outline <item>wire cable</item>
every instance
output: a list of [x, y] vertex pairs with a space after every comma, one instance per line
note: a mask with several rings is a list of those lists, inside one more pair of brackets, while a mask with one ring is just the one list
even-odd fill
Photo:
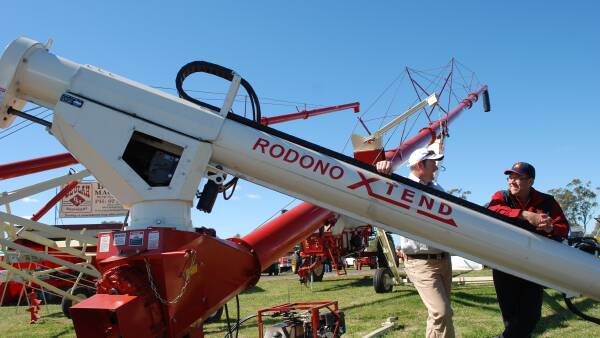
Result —
[[568, 309], [582, 319], [596, 324], [600, 325], [600, 318], [595, 317], [591, 316], [585, 314], [576, 307], [571, 301], [571, 299], [567, 298], [566, 294], [563, 294], [563, 297]]

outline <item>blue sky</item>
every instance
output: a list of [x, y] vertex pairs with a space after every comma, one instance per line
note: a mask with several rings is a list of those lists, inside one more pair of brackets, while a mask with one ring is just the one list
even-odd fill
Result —
[[[596, 101], [600, 61], [597, 15], [600, 5], [593, 1], [554, 2], [538, 1], [430, 1], [426, 2], [358, 1], [275, 1], [161, 2], [107, 1], [97, 2], [65, 1], [13, 1], [3, 7], [3, 28], [0, 32], [0, 45], [6, 45], [19, 36], [27, 36], [43, 42], [50, 38], [54, 39], [53, 53], [83, 64], [92, 64], [148, 85], [174, 88], [174, 77], [181, 66], [192, 60], [207, 60], [234, 69], [249, 81], [263, 101], [263, 114], [267, 116], [292, 112], [303, 103], [323, 106], [360, 101], [363, 110], [371, 105], [393, 79], [403, 72], [405, 65], [421, 70], [444, 65], [453, 57], [477, 73], [478, 78], [490, 88], [492, 111], [484, 114], [479, 103], [451, 125], [444, 166], [448, 169], [439, 176], [440, 183], [447, 189], [459, 187], [471, 191], [470, 201], [484, 204], [493, 193], [507, 185], [502, 171], [517, 161], [528, 161], [536, 167], [538, 174], [535, 186], [542, 191], [563, 186], [574, 178], [592, 181], [595, 186], [600, 185], [597, 132], [600, 119]], [[292, 200], [288, 197], [243, 181], [232, 201], [219, 200], [211, 216], [192, 211], [195, 225], [215, 227], [222, 238], [249, 232]], [[311, 120], [286, 123], [276, 128], [341, 152], [357, 120], [350, 112], [340, 112]], [[31, 126], [10, 136], [0, 133], [1, 164], [65, 151], [39, 126]], [[65, 173], [67, 169], [60, 169], [47, 174], [0, 182], [0, 191], [7, 191]], [[13, 212], [24, 216], [33, 214], [53, 194], [47, 193], [13, 205]], [[187, 88], [223, 92], [228, 88], [219, 83], [193, 78]], [[377, 117], [377, 105], [369, 113]], [[49, 215], [44, 221], [52, 223], [54, 219]], [[288, 104], [270, 98], [298, 103]]]

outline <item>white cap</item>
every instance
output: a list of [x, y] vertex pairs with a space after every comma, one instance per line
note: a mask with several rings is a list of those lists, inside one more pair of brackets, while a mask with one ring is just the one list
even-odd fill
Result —
[[438, 154], [434, 151], [426, 148], [418, 148], [411, 154], [408, 160], [408, 166], [412, 167], [414, 165], [424, 160], [430, 159], [438, 161], [443, 159], [444, 155], [442, 154]]

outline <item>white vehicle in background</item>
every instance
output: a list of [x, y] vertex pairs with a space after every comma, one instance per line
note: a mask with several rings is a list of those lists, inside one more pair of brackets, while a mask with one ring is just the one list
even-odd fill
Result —
[[278, 265], [279, 263], [279, 271], [282, 272], [287, 271], [291, 271], [292, 269], [292, 260], [293, 262], [295, 252], [294, 251], [290, 251], [285, 255], [279, 258]]

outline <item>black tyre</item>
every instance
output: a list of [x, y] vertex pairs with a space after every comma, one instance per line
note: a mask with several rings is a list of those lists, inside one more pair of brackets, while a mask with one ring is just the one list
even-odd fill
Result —
[[205, 320], [205, 323], [211, 323], [218, 322], [221, 318], [223, 311], [223, 307], [221, 307], [214, 313]]
[[[79, 297], [86, 299], [90, 297], [94, 294], [95, 294], [95, 290], [89, 289], [91, 288], [79, 286], [74, 290], [72, 294]], [[61, 306], [63, 314], [68, 318], [71, 318], [69, 310], [71, 306], [72, 306], [78, 303], [64, 297], [63, 297], [61, 302]], [[71, 293], [71, 289], [70, 289], [66, 292]]]
[[[36, 298], [43, 302], [41, 303], [43, 304], [60, 304], [62, 300], [62, 298], [46, 290], [38, 289], [36, 289], [35, 292], [36, 294]], [[0, 291], [1, 293], [1, 288]]]
[[292, 255], [291, 264], [291, 269], [294, 274], [297, 274], [302, 264], [302, 258], [299, 253], [298, 254], [297, 252]]
[[387, 293], [392, 291], [394, 283], [392, 274], [390, 268], [381, 268], [376, 270], [373, 279], [373, 285], [376, 293]]
[[320, 264], [316, 264], [314, 268], [312, 269], [311, 274], [311, 280], [314, 282], [320, 282], [324, 279], [323, 278], [325, 271], [324, 265], [321, 262]]

